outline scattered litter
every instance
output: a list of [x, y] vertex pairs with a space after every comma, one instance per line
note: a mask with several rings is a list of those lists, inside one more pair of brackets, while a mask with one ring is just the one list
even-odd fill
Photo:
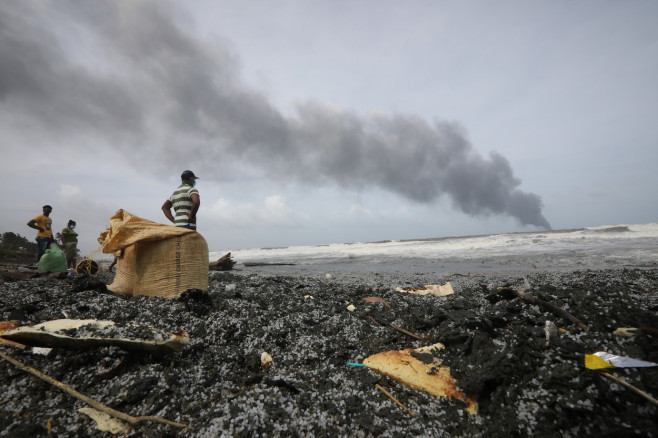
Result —
[[[441, 366], [441, 360], [433, 356], [443, 348], [443, 344], [435, 344], [425, 348], [386, 351], [370, 356], [364, 360], [363, 365], [381, 374], [388, 376], [412, 389], [424, 391], [432, 395], [440, 397], [452, 398], [464, 401], [467, 405], [466, 410], [472, 414], [477, 414], [477, 403], [474, 397], [465, 394], [457, 387], [457, 383], [450, 373], [450, 367]], [[422, 360], [418, 357], [422, 355], [426, 355]]]
[[623, 380], [606, 372], [601, 372], [601, 376], [602, 375], [622, 385], [645, 398], [654, 404], [658, 406], [658, 400], [653, 397], [647, 393], [634, 386]]
[[18, 326], [17, 322], [6, 322], [0, 323], [0, 337], [7, 340], [27, 345], [42, 347], [56, 347], [76, 349], [89, 349], [112, 345], [129, 350], [134, 350], [154, 352], [169, 352], [182, 350], [189, 342], [189, 337], [186, 332], [173, 333], [157, 330], [150, 326], [133, 324], [127, 325], [118, 325], [111, 321], [93, 320], [58, 319], [34, 325]]
[[266, 352], [262, 352], [261, 357], [261, 369], [265, 370], [269, 368], [273, 362], [273, 359], [270, 354]]
[[331, 279], [333, 278], [332, 274], [327, 273], [325, 276], [326, 279]]
[[348, 307], [347, 305], [347, 310], [351, 312], [355, 311], [356, 309], [357, 308], [353, 305], [351, 303]]
[[[530, 303], [539, 305], [544, 307], [550, 310], [554, 313], [565, 318], [587, 332], [589, 330], [588, 326], [565, 310], [553, 304], [536, 297], [526, 294], [524, 288], [520, 288], [514, 291], [517, 296], [523, 300]], [[510, 290], [505, 288], [501, 289], [498, 290]]]
[[388, 397], [392, 400], [399, 406], [412, 416], [414, 416], [414, 413], [401, 403], [387, 391], [380, 385], [376, 383], [375, 387], [381, 391]]
[[100, 270], [99, 265], [97, 262], [91, 259], [83, 259], [77, 264], [75, 268], [75, 272], [79, 275], [85, 274], [93, 276], [97, 274]]
[[235, 290], [237, 286], [235, 286], [237, 285], [232, 283], [225, 286], [225, 291], [230, 292]]
[[214, 271], [228, 271], [232, 270], [236, 262], [232, 260], [231, 256], [231, 252], [229, 252], [223, 256], [215, 262], [209, 263], [209, 270]]
[[585, 354], [584, 360], [586, 368], [591, 369], [619, 368], [642, 367], [651, 367], [658, 366], [658, 363], [649, 362], [632, 358], [614, 355], [606, 352], [599, 352], [592, 354]]
[[107, 414], [96, 409], [88, 407], [84, 407], [77, 410], [79, 412], [88, 416], [95, 421], [98, 430], [111, 433], [115, 435], [121, 433], [127, 434], [129, 431], [129, 426]]
[[557, 338], [558, 334], [558, 329], [556, 325], [552, 322], [550, 320], [546, 320], [545, 323], [545, 329], [544, 327], [546, 342], [546, 346], [550, 345], [551, 341], [556, 338]]
[[152, 416], [146, 416], [134, 417], [109, 407], [77, 391], [73, 388], [43, 373], [36, 369], [26, 365], [12, 357], [3, 353], [0, 350], [0, 358], [6, 360], [22, 370], [27, 372], [52, 385], [74, 397], [105, 413], [134, 425], [146, 421], [153, 421], [181, 428], [188, 427], [184, 424], [175, 422], [158, 417]]
[[364, 303], [369, 303], [380, 302], [384, 304], [387, 308], [391, 308], [391, 306], [385, 299], [378, 297], [373, 296], [369, 297], [366, 297], [359, 302]]
[[422, 288], [411, 288], [397, 287], [396, 291], [402, 292], [406, 292], [421, 295], [448, 296], [455, 293], [449, 281], [445, 285], [426, 285]]
[[640, 327], [619, 327], [612, 333], [618, 336], [625, 336], [630, 337], [634, 336], [638, 334], [649, 334], [658, 335], [658, 328]]
[[349, 366], [356, 367], [364, 367], [364, 364], [360, 363], [348, 362], [345, 363]]
[[31, 353], [47, 356], [52, 350], [52, 348], [37, 347], [33, 347], [31, 351], [33, 352]]
[[313, 299], [315, 298], [311, 295], [304, 295], [304, 299]]
[[264, 383], [270, 386], [276, 386], [274, 387], [284, 388], [288, 390], [293, 394], [297, 394], [300, 393], [300, 390], [290, 383], [282, 379], [270, 379], [266, 378], [265, 380], [264, 378]]

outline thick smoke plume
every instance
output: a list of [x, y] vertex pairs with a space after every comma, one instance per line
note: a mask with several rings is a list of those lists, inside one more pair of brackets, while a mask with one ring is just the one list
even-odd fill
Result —
[[[360, 190], [377, 187], [424, 204], [446, 195], [464, 213], [479, 216], [494, 214], [513, 216], [522, 224], [551, 228], [542, 214], [540, 196], [522, 191], [508, 161], [496, 152], [484, 158], [470, 144], [456, 124], [432, 123], [411, 115], [360, 115], [337, 107], [310, 101], [297, 105], [293, 116], [284, 116], [263, 95], [243, 85], [235, 57], [224, 42], [203, 42], [187, 30], [191, 27], [179, 10], [162, 1], [111, 0], [87, 2], [7, 0], [0, 2], [0, 121], [23, 124], [28, 130], [46, 135], [90, 135], [131, 154], [142, 164], [159, 169], [173, 167], [183, 160], [205, 175], [230, 175], [238, 167], [256, 169], [274, 179], [293, 180], [315, 185], [335, 185]], [[189, 157], [198, 157], [195, 164]]]

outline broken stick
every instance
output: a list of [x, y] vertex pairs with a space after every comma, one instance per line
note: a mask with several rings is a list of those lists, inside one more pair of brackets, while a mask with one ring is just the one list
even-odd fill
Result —
[[[414, 338], [420, 340], [427, 340], [427, 338], [424, 338], [414, 333], [408, 331], [391, 323], [386, 323], [387, 325], [395, 330]], [[368, 320], [378, 325], [383, 325], [371, 316], [368, 316]]]
[[391, 323], [388, 323], [389, 326], [395, 330], [399, 331], [399, 332], [419, 340], [427, 340], [427, 338], [424, 338], [416, 334], [406, 330]]
[[601, 372], [601, 374], [610, 379], [624, 386], [640, 395], [658, 406], [658, 400], [652, 397], [652, 396], [636, 387], [628, 383], [621, 379], [606, 372]]
[[187, 425], [179, 423], [153, 416], [146, 416], [134, 417], [119, 411], [113, 409], [103, 404], [96, 401], [65, 384], [33, 368], [26, 365], [10, 356], [0, 352], [0, 357], [11, 363], [21, 369], [51, 384], [95, 408], [96, 409], [130, 424], [135, 425], [145, 421], [153, 421], [182, 428], [188, 427]]
[[571, 322], [575, 324], [583, 330], [588, 331], [588, 326], [584, 323], [576, 318], [565, 310], [553, 304], [536, 297], [526, 294], [523, 291], [526, 289], [520, 288], [515, 291], [518, 297], [526, 301], [531, 303], [540, 305], [550, 310], [558, 315], [563, 317]]
[[379, 384], [374, 385], [380, 390], [399, 406], [407, 412], [412, 416], [415, 414], [402, 404]]

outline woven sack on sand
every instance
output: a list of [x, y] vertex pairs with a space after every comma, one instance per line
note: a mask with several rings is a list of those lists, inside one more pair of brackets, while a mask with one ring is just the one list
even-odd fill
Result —
[[192, 230], [156, 223], [133, 215], [120, 209], [110, 220], [110, 227], [99, 236], [98, 240], [103, 246], [103, 253], [115, 253], [122, 250], [124, 255], [117, 259], [115, 280], [107, 289], [130, 296], [143, 295], [173, 298], [180, 296], [185, 290], [193, 288], [207, 290], [209, 265], [207, 244], [202, 235]]

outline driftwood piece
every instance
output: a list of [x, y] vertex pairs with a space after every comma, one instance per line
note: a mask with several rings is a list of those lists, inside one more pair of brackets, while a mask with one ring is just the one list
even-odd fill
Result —
[[652, 397], [652, 396], [636, 387], [617, 377], [610, 374], [606, 372], [601, 372], [601, 374], [610, 379], [624, 386], [640, 395], [648, 400], [654, 404], [658, 405], [658, 400]]
[[12, 281], [20, 281], [35, 278], [42, 276], [42, 274], [37, 272], [29, 272], [14, 270], [4, 270], [0, 274], [4, 280], [9, 282]]
[[361, 304], [368, 303], [380, 302], [384, 304], [387, 308], [391, 308], [391, 305], [384, 299], [380, 297], [372, 296], [371, 297], [367, 297], [361, 300], [360, 302]]
[[[34, 325], [19, 326], [17, 321], [0, 321], [0, 339], [5, 343], [12, 341], [26, 345], [52, 348], [91, 349], [111, 345], [131, 351], [145, 351], [155, 353], [169, 353], [182, 350], [189, 344], [189, 337], [186, 332], [182, 330], [177, 333], [171, 333], [144, 325], [129, 324], [117, 325], [113, 321], [60, 319], [49, 321]], [[139, 330], [139, 336], [126, 333], [122, 335], [117, 334], [118, 329], [128, 330], [132, 328]], [[88, 334], [77, 336], [68, 333], [69, 330], [89, 330]]]
[[404, 329], [391, 323], [388, 323], [389, 326], [395, 330], [407, 335], [413, 338], [420, 340], [428, 340], [428, 338], [425, 338]]
[[33, 368], [26, 365], [10, 356], [0, 352], [0, 357], [21, 369], [49, 383], [66, 392], [72, 396], [88, 404], [94, 408], [111, 416], [124, 421], [130, 424], [135, 425], [145, 421], [153, 421], [181, 428], [187, 427], [187, 425], [179, 423], [153, 416], [143, 416], [135, 417], [113, 409], [101, 403], [96, 401], [65, 384]]
[[[404, 329], [393, 324], [389, 322], [385, 324], [399, 332], [409, 336], [415, 339], [422, 340], [428, 340], [428, 338], [425, 338]], [[367, 319], [372, 322], [378, 325], [383, 325], [371, 316], [368, 316]]]
[[376, 383], [375, 387], [377, 388], [393, 401], [400, 407], [406, 411], [409, 415], [414, 416], [414, 413], [405, 406], [400, 402], [385, 389], [380, 385]]
[[67, 277], [67, 272], [56, 273], [46, 272], [42, 272], [19, 270], [1, 270], [0, 275], [4, 281], [10, 282], [15, 281], [22, 281], [42, 277], [53, 278], [57, 278], [62, 279]]
[[229, 252], [216, 261], [209, 264], [209, 269], [215, 271], [227, 271], [232, 270], [236, 262], [231, 259], [231, 253]]
[[536, 297], [524, 293], [524, 289], [522, 288], [515, 291], [518, 297], [527, 302], [539, 305], [568, 320], [576, 325], [582, 329], [588, 332], [588, 326], [584, 323], [569, 313], [565, 310], [553, 304]]

